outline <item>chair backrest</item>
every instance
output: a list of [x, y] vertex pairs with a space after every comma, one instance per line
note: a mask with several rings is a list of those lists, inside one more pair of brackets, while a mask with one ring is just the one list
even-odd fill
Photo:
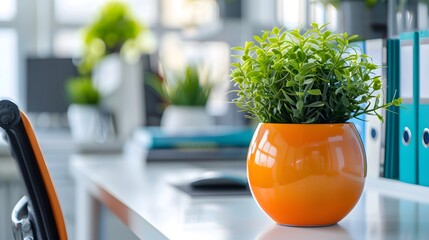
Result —
[[58, 198], [47, 167], [32, 127], [26, 115], [18, 109], [17, 105], [8, 100], [0, 100], [0, 127], [4, 129], [13, 156], [17, 162], [26, 186], [29, 201], [30, 217], [31, 224], [37, 240], [67, 240], [67, 235], [64, 220]]

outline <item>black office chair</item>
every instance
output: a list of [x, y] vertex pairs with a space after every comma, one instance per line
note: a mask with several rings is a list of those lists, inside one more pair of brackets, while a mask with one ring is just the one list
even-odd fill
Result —
[[32, 240], [67, 240], [67, 235], [63, 216], [57, 195], [37, 140], [31, 125], [25, 114], [18, 109], [17, 105], [8, 100], [0, 100], [0, 128], [3, 128], [13, 156], [17, 163], [25, 183], [28, 195], [23, 197], [16, 205], [12, 212], [12, 222], [15, 239]]

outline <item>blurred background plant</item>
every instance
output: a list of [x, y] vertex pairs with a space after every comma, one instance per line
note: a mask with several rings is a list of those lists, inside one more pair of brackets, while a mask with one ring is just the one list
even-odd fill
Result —
[[[348, 1], [346, 0], [321, 0], [322, 3], [326, 5], [326, 4], [330, 4], [337, 8], [339, 8], [342, 1]], [[368, 8], [371, 8], [375, 6], [379, 1], [380, 0], [363, 0], [363, 1]], [[351, 0], [347, 0], [349, 1]]]
[[67, 83], [66, 88], [67, 95], [70, 103], [84, 105], [98, 105], [100, 101], [100, 95], [97, 89], [93, 85], [91, 78], [87, 77], [80, 76], [80, 77], [71, 78]]
[[175, 72], [165, 79], [157, 78], [153, 78], [149, 80], [149, 85], [154, 88], [168, 105], [183, 106], [205, 106], [214, 85], [209, 80], [208, 74], [205, 74], [200, 71], [196, 65], [187, 65], [183, 72]]
[[83, 32], [84, 50], [81, 62], [79, 66], [79, 70], [82, 74], [86, 74], [90, 73], [96, 64], [105, 56], [114, 53], [119, 53], [126, 58], [138, 58], [142, 52], [146, 51], [145, 39], [149, 33], [148, 29], [144, 24], [140, 23], [132, 13], [129, 7], [126, 3], [118, 1], [110, 1], [101, 10], [99, 14], [94, 21], [84, 28]]

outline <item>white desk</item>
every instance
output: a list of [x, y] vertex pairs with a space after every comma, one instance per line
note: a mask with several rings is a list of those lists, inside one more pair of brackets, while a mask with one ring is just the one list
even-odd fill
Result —
[[[170, 183], [187, 181], [207, 169], [188, 163], [148, 163], [146, 168], [135, 163], [124, 160], [121, 156], [83, 155], [75, 155], [71, 160], [71, 172], [77, 184], [78, 197], [77, 216], [77, 240], [98, 239], [99, 205], [103, 204], [118, 217], [135, 234], [142, 239], [229, 239], [233, 240], [262, 239], [270, 240], [281, 239], [387, 239], [429, 239], [429, 191], [425, 188], [387, 180], [367, 180], [364, 194], [357, 205], [349, 215], [336, 225], [328, 227], [309, 228], [286, 227], [277, 225], [260, 210], [251, 196], [221, 197], [203, 197], [193, 198], [173, 187]], [[228, 167], [226, 163], [207, 164], [219, 168]], [[240, 171], [245, 172], [244, 166]], [[233, 164], [237, 170], [237, 164]]]

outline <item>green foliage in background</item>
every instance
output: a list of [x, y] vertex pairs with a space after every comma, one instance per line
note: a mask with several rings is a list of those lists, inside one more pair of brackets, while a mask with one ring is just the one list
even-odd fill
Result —
[[[284, 31], [274, 27], [271, 31], [264, 31], [261, 36], [254, 36], [256, 43], [247, 41], [243, 47], [235, 47], [234, 50], [242, 51], [243, 55], [234, 57], [239, 58], [241, 62], [232, 63], [233, 69], [231, 77], [238, 89], [234, 91], [238, 96], [232, 101], [244, 111], [248, 112], [250, 117], [257, 117], [261, 121], [267, 123], [343, 123], [352, 118], [357, 118], [363, 114], [370, 114], [377, 115], [379, 119], [384, 119], [375, 111], [381, 108], [387, 108], [393, 105], [400, 105], [401, 99], [395, 99], [391, 102], [384, 103], [380, 96], [374, 93], [382, 87], [380, 76], [376, 76], [373, 71], [379, 67], [372, 62], [370, 57], [358, 51], [348, 43], [358, 36], [350, 36], [346, 33], [335, 34], [325, 29], [325, 25], [320, 26], [314, 22], [311, 29], [301, 34], [299, 29]], [[375, 99], [374, 104], [369, 103], [371, 99]]]
[[93, 67], [100, 59], [106, 55], [119, 52], [124, 44], [128, 41], [137, 40], [140, 34], [147, 30], [133, 15], [127, 4], [119, 1], [110, 1], [101, 10], [97, 18], [89, 25], [84, 30], [84, 36], [85, 50], [80, 69], [81, 73], [87, 73], [91, 71]]
[[66, 84], [66, 90], [69, 100], [71, 103], [80, 104], [86, 104], [95, 105], [99, 103], [100, 101], [100, 95], [98, 91], [94, 87], [90, 78], [86, 77], [78, 77], [74, 78], [71, 78]]
[[[339, 8], [340, 6], [341, 1], [348, 1], [346, 0], [320, 0], [320, 2], [321, 2], [326, 5], [326, 4], [330, 4], [334, 6], [335, 8]], [[365, 4], [368, 8], [372, 8], [373, 7], [377, 4], [379, 0], [364, 0]], [[347, 0], [349, 1], [351, 0]]]
[[184, 73], [176, 73], [172, 79], [165, 79], [161, 81], [156, 80], [149, 83], [161, 96], [167, 103], [171, 105], [182, 106], [205, 106], [206, 104], [212, 88], [212, 86], [207, 80], [209, 79], [203, 79], [200, 75], [196, 66], [189, 65], [185, 69]]

